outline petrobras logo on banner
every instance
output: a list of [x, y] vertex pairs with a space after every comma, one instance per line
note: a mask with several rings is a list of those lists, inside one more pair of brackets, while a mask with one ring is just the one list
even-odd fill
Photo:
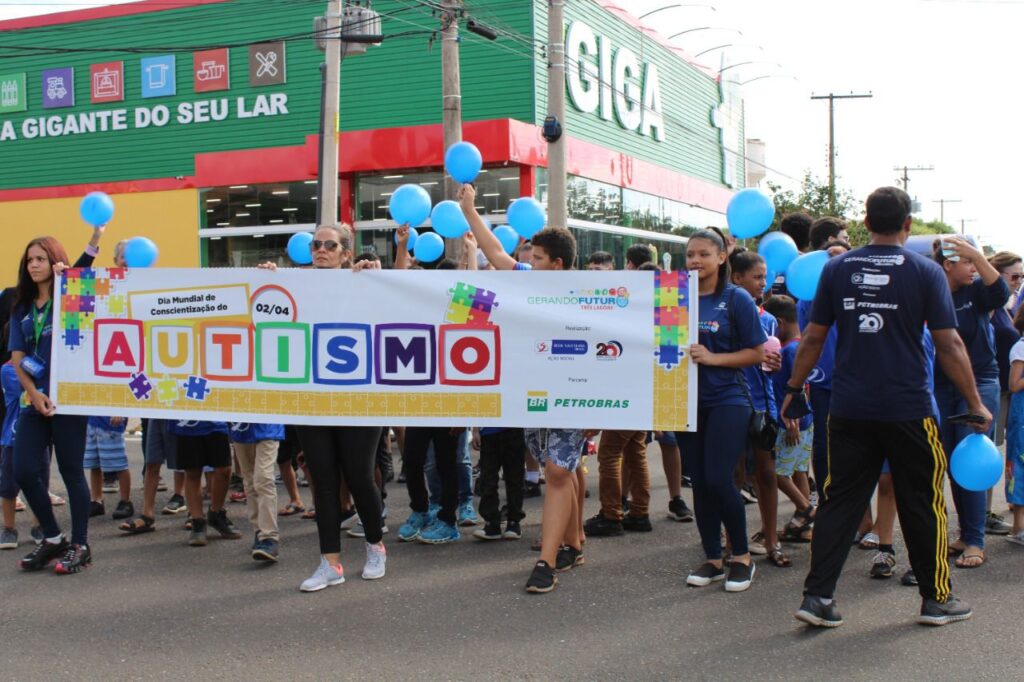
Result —
[[548, 412], [548, 393], [545, 391], [528, 391], [527, 396], [527, 412]]
[[530, 305], [551, 306], [572, 306], [584, 311], [608, 311], [628, 307], [630, 298], [629, 290], [625, 287], [611, 287], [611, 288], [571, 290], [565, 295], [547, 296], [529, 296], [526, 302]]

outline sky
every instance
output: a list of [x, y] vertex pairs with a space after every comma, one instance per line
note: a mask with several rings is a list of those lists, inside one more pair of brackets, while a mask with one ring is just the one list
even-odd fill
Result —
[[[918, 217], [929, 220], [940, 218], [940, 199], [945, 199], [944, 220], [992, 245], [1024, 253], [1024, 234], [1011, 197], [1023, 193], [1015, 174], [1024, 165], [1018, 128], [1024, 93], [1010, 82], [1024, 20], [1024, 0], [706, 0], [702, 3], [665, 0], [615, 0], [619, 6], [637, 16], [669, 5], [644, 21], [665, 35], [700, 27], [724, 27], [689, 32], [672, 42], [692, 54], [723, 44], [734, 44], [700, 58], [717, 69], [722, 51], [730, 64], [747, 61], [765, 62], [730, 69], [740, 82], [765, 75], [778, 74], [743, 85], [747, 137], [765, 141], [769, 179], [794, 188], [807, 169], [824, 182], [828, 174], [828, 102], [810, 99], [811, 95], [871, 93], [872, 99], [839, 100], [835, 105], [835, 125], [837, 186], [852, 191], [859, 204], [876, 187], [897, 183], [897, 166], [931, 166], [935, 170], [910, 172], [909, 193], [922, 204]], [[58, 3], [45, 0], [22, 3], [0, 0], [0, 19], [128, 1]]]

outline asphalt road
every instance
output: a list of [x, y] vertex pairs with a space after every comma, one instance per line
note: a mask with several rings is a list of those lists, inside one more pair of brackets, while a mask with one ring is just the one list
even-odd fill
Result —
[[[248, 539], [212, 541], [206, 548], [188, 548], [182, 517], [159, 517], [157, 533], [122, 538], [109, 517], [94, 519], [90, 529], [95, 565], [79, 576], [18, 573], [14, 560], [30, 547], [0, 554], [0, 679], [350, 679], [373, 680], [565, 679], [598, 680], [696, 679], [1013, 679], [1017, 675], [1024, 552], [1001, 538], [990, 538], [988, 563], [978, 570], [954, 570], [954, 590], [976, 608], [973, 620], [933, 630], [913, 623], [920, 601], [915, 589], [866, 577], [871, 553], [853, 549], [836, 599], [847, 624], [834, 631], [810, 631], [793, 619], [808, 561], [806, 546], [789, 546], [794, 566], [783, 570], [761, 561], [751, 591], [728, 595], [720, 587], [686, 588], [683, 578], [702, 561], [696, 527], [664, 518], [667, 496], [656, 445], [652, 452], [654, 533], [589, 541], [586, 565], [562, 576], [560, 586], [548, 596], [527, 595], [522, 589], [536, 555], [528, 547], [539, 532], [540, 499], [528, 499], [524, 541], [481, 543], [465, 535], [459, 543], [437, 547], [396, 542], [394, 532], [407, 507], [404, 486], [391, 484], [388, 577], [374, 583], [360, 580], [364, 543], [347, 537], [341, 545], [349, 582], [318, 593], [300, 594], [297, 585], [313, 571], [318, 559], [314, 522], [282, 518], [282, 559], [277, 565], [258, 565], [248, 557], [249, 529], [240, 504], [229, 509]], [[596, 513], [596, 462], [592, 463], [587, 515]], [[140, 469], [138, 440], [129, 443], [133, 471]], [[753, 504], [746, 509], [752, 524], [758, 515]], [[23, 539], [28, 521], [19, 513]], [[907, 563], [900, 546], [900, 570]], [[106, 495], [110, 510], [117, 496]]]

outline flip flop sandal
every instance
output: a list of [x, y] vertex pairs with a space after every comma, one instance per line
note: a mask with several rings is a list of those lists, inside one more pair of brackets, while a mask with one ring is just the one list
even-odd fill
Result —
[[780, 546], [777, 546], [767, 554], [767, 560], [775, 566], [782, 568], [791, 566], [791, 562], [787, 555], [784, 554]]
[[802, 526], [792, 526], [788, 525], [779, 532], [779, 541], [789, 543], [806, 543], [810, 542], [810, 536], [805, 534], [809, 529]]
[[316, 509], [310, 508], [303, 512], [300, 518], [307, 520], [316, 520]]
[[950, 546], [948, 549], [948, 557], [953, 558], [959, 558], [964, 552], [966, 548], [962, 548]]
[[877, 534], [869, 532], [862, 539], [858, 545], [859, 548], [865, 550], [877, 550], [879, 546], [879, 538]]
[[134, 519], [123, 523], [118, 526], [119, 530], [129, 535], [141, 534], [155, 531], [155, 519], [146, 515], [141, 515]]
[[[982, 567], [986, 562], [986, 558], [983, 552], [966, 552], [956, 559], [955, 564], [957, 568], [968, 569], [972, 569]], [[978, 563], [967, 563], [969, 560], [979, 559]]]
[[278, 515], [281, 516], [289, 516], [305, 512], [306, 508], [302, 504], [289, 503], [283, 508], [279, 510]]

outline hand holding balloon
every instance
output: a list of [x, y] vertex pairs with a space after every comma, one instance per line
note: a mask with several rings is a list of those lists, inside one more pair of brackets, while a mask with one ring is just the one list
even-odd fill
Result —
[[109, 223], [114, 213], [114, 205], [110, 196], [102, 192], [92, 192], [84, 197], [79, 208], [81, 218], [89, 225], [96, 227]]
[[476, 146], [464, 141], [453, 144], [446, 152], [444, 162], [445, 167], [451, 177], [461, 183], [470, 183], [474, 181], [482, 168], [482, 155]]

